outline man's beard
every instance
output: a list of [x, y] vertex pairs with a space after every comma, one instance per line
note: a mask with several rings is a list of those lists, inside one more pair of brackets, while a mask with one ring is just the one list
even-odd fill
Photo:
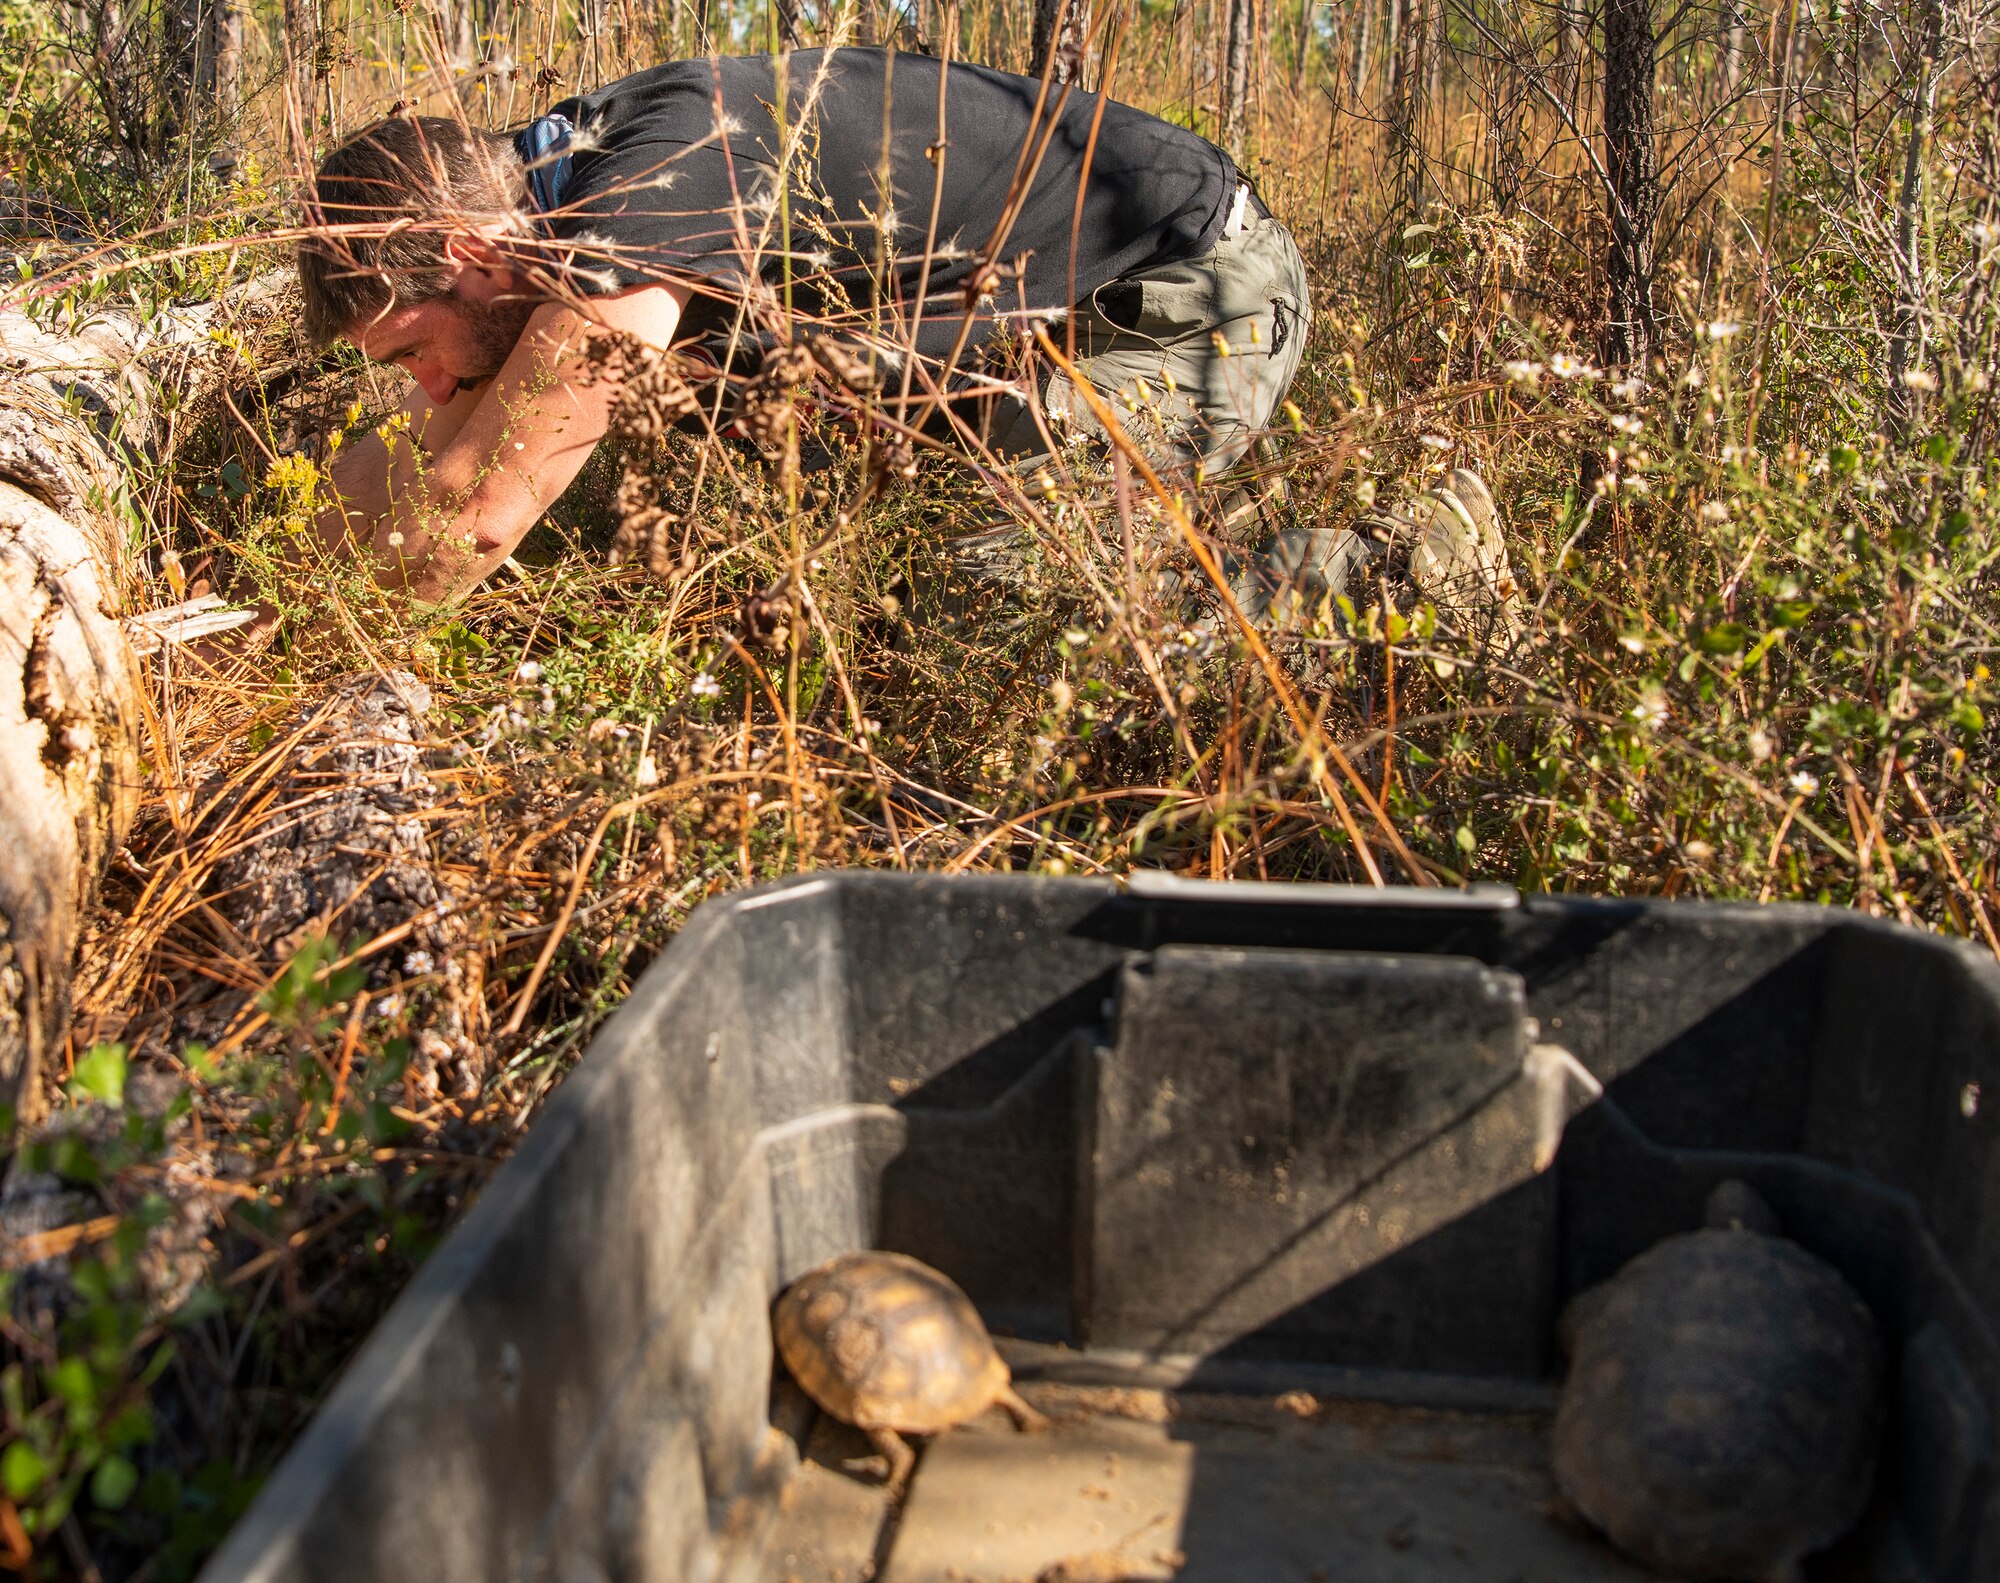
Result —
[[464, 389], [484, 382], [497, 375], [518, 344], [537, 303], [526, 297], [508, 297], [490, 302], [474, 302], [460, 298], [455, 305], [470, 333], [473, 353], [473, 366], [462, 373], [459, 388]]

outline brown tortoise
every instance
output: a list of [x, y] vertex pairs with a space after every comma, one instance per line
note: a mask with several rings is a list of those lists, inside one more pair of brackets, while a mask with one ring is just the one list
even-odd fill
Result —
[[1664, 1239], [1574, 1302], [1562, 1321], [1571, 1361], [1552, 1431], [1552, 1471], [1565, 1496], [1625, 1554], [1685, 1582], [1793, 1577], [1799, 1561], [1831, 1544], [1859, 1519], [1870, 1495], [1886, 1391], [1884, 1350], [1870, 1311], [1834, 1267], [1781, 1235], [1776, 1215], [1746, 1183], [1727, 1180], [1710, 1195], [1704, 1229]]
[[801, 1277], [780, 1296], [773, 1314], [778, 1353], [797, 1382], [824, 1411], [863, 1430], [888, 1459], [890, 1491], [900, 1493], [914, 1464], [914, 1454], [901, 1436], [935, 1434], [971, 1419], [997, 1404], [1024, 1430], [1044, 1428], [1046, 1420], [1013, 1390], [1010, 1374], [971, 1302], [957, 1285], [931, 1267], [901, 1254], [867, 1251], [840, 1256]]

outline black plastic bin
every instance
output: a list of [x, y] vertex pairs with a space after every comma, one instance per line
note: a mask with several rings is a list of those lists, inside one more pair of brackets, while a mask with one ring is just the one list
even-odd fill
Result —
[[[1510, 893], [853, 874], [797, 880], [706, 905], [661, 959], [366, 1346], [203, 1578], [447, 1583], [728, 1578], [997, 1578], [1064, 1522], [1133, 1562], [1129, 1576], [1527, 1581], [1643, 1577], [1550, 1507], [1542, 1434], [1561, 1363], [1553, 1337], [1561, 1304], [1664, 1235], [1693, 1227], [1714, 1184], [1743, 1177], [1869, 1301], [1892, 1347], [1894, 1402], [1871, 1514], [1810, 1576], [1961, 1583], [2000, 1581], [1992, 1415], [2000, 1405], [2000, 964], [1962, 945], [1827, 909], [1517, 898]], [[953, 1432], [927, 1451], [898, 1532], [773, 1370], [768, 1305], [783, 1284], [835, 1252], [872, 1245], [910, 1251], [956, 1277], [1002, 1336], [1027, 1390], [1066, 1391], [1101, 1418], [1036, 1445], [984, 1424]], [[1033, 1483], [1067, 1456], [1104, 1469], [1053, 1495]]]

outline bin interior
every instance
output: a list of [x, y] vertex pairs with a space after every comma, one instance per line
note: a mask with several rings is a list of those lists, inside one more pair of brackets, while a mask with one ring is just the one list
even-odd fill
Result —
[[[1563, 1512], [1545, 1469], [1561, 1306], [1663, 1236], [1698, 1226], [1707, 1192], [1733, 1176], [1758, 1188], [1796, 1239], [1838, 1266], [1874, 1310], [1890, 1349], [1894, 1400], [1870, 1514], [1808, 1577], [1966, 1583], [2000, 1575], [1991, 1416], [2000, 1399], [2000, 1181], [1992, 1101], [2000, 1095], [2000, 972], [1951, 944], [1827, 911], [1183, 885], [850, 876], [800, 882], [707, 908], [656, 968], [359, 1361], [210, 1573], [211, 1577], [887, 1578], [893, 1582], [1084, 1577], [1617, 1580], [1644, 1577]], [[967, 1288], [1053, 1429], [1021, 1436], [998, 1414], [931, 1442], [900, 1513], [851, 1464], [866, 1442], [816, 1414], [772, 1366], [767, 1307], [783, 1285], [832, 1254], [872, 1245], [914, 1253]]]

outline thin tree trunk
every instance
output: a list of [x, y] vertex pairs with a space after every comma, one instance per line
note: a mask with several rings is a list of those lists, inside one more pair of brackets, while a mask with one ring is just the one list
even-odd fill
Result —
[[1422, 113], [1428, 78], [1426, 46], [1433, 26], [1431, 15], [1439, 0], [1401, 0], [1403, 11], [1396, 47], [1390, 116], [1394, 154], [1400, 169], [1404, 204], [1411, 212], [1421, 207], [1423, 199], [1423, 157], [1420, 142]]
[[1721, 34], [1722, 42], [1720, 68], [1722, 99], [1726, 101], [1733, 96], [1740, 79], [1745, 31], [1742, 0], [1722, 0], [1721, 15]]
[[288, 90], [296, 105], [298, 134], [309, 144], [318, 107], [319, 0], [282, 0]]
[[1604, 129], [1606, 164], [1612, 190], [1607, 196], [1609, 235], [1605, 264], [1607, 301], [1602, 354], [1607, 366], [1643, 375], [1654, 344], [1655, 326], [1652, 296], [1655, 234], [1660, 199], [1655, 128], [1656, 35], [1650, 0], [1606, 0], [1604, 15]]
[[1252, 36], [1255, 0], [1228, 0], [1229, 10], [1222, 66], [1222, 143], [1233, 159], [1241, 163], [1245, 156], [1251, 77]]
[[1556, 0], [1555, 15], [1556, 93], [1566, 107], [1574, 113], [1580, 89], [1580, 66], [1582, 51], [1582, 18], [1579, 9], [1582, 0]]
[[1356, 0], [1354, 20], [1351, 31], [1353, 54], [1351, 65], [1352, 96], [1358, 105], [1362, 98], [1369, 73], [1372, 25], [1376, 8], [1376, 0]]
[[1910, 113], [1911, 130], [1897, 206], [1897, 300], [1888, 351], [1887, 414], [1891, 432], [1902, 432], [1908, 425], [1919, 403], [1905, 377], [1923, 364], [1924, 310], [1929, 290], [1919, 236], [1925, 157], [1934, 119], [1942, 41], [1942, 17], [1940, 0], [1930, 0], [1923, 15], [1924, 37]]
[[1047, 69], [1051, 84], [1080, 83], [1083, 75], [1088, 34], [1088, 0], [1036, 0], [1033, 14], [1030, 75], [1038, 77]]

